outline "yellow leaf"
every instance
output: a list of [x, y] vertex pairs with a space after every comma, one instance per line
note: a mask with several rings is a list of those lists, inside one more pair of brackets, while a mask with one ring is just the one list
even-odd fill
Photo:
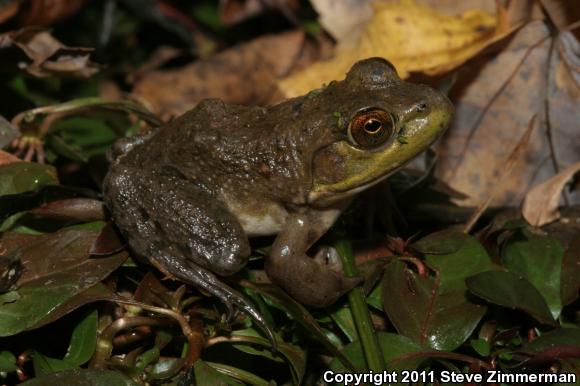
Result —
[[454, 16], [443, 15], [428, 7], [415, 4], [412, 0], [374, 4], [374, 16], [365, 27], [358, 44], [353, 48], [339, 50], [331, 60], [316, 63], [303, 71], [280, 81], [279, 86], [286, 97], [294, 97], [305, 93], [335, 79], [342, 79], [352, 64], [361, 59], [376, 56], [384, 57], [394, 64], [402, 78], [408, 77], [410, 72], [422, 72], [434, 74], [446, 71], [461, 64], [498, 38], [496, 31], [496, 17], [482, 11], [470, 11]]

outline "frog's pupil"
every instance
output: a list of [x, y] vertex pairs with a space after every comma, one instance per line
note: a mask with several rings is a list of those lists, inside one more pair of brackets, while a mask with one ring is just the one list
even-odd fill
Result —
[[382, 125], [381, 122], [375, 119], [371, 119], [367, 120], [364, 127], [366, 132], [373, 134], [374, 134], [380, 130]]

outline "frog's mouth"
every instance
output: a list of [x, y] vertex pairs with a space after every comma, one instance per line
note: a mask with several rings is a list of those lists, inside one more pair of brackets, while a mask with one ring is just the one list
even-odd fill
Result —
[[447, 101], [438, 109], [430, 112], [429, 116], [407, 122], [404, 128], [405, 141], [394, 140], [387, 146], [375, 151], [362, 149], [352, 146], [348, 141], [340, 141], [320, 150], [315, 156], [313, 162], [313, 183], [312, 188], [308, 195], [308, 202], [315, 206], [325, 206], [334, 202], [344, 200], [380, 182], [412, 160], [416, 156], [431, 146], [447, 128], [453, 115], [453, 106]]

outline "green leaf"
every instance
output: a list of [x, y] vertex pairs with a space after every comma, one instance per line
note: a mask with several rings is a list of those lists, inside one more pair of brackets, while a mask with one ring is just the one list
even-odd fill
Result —
[[54, 373], [32, 379], [22, 383], [21, 386], [53, 386], [57, 385], [76, 386], [138, 386], [135, 382], [119, 372], [108, 370], [98, 370], [74, 369], [70, 370]]
[[78, 367], [64, 360], [52, 358], [46, 356], [36, 351], [33, 354], [33, 365], [36, 376], [40, 376], [58, 372], [68, 370], [72, 370]]
[[78, 366], [82, 365], [89, 361], [95, 351], [97, 340], [97, 333], [98, 315], [97, 310], [93, 310], [85, 316], [73, 331], [70, 343], [66, 354], [64, 360]]
[[442, 231], [436, 232], [426, 236], [411, 245], [413, 249], [423, 254], [429, 254], [433, 255], [438, 254], [451, 254], [456, 252], [462, 248], [466, 240], [465, 235], [454, 229], [448, 229]]
[[[115, 130], [107, 124], [107, 120], [102, 117], [96, 116], [94, 117], [74, 117], [55, 123], [51, 128], [51, 133], [46, 140], [46, 146], [51, 149], [56, 153], [64, 157], [81, 162], [87, 162], [91, 156], [105, 154], [118, 136]], [[131, 126], [126, 115], [122, 114], [117, 118], [123, 121], [125, 127]]]
[[472, 347], [480, 356], [485, 357], [489, 356], [491, 351], [491, 346], [489, 342], [483, 339], [472, 339], [470, 342]]
[[197, 360], [194, 365], [195, 378], [197, 386], [211, 386], [216, 385], [239, 386], [243, 386], [244, 384], [234, 379], [227, 375], [221, 373], [201, 360]]
[[[275, 361], [280, 361], [274, 355], [271, 350], [271, 346], [270, 341], [260, 336], [254, 329], [247, 329], [243, 330], [237, 330], [231, 334], [245, 341], [233, 345], [241, 351], [254, 355], [265, 357]], [[301, 348], [295, 345], [285, 342], [279, 336], [277, 337], [278, 349], [278, 353], [285, 358], [290, 365], [294, 381], [297, 385], [301, 382], [305, 372], [306, 366], [306, 354]], [[262, 346], [262, 350], [256, 348], [255, 346]]]
[[510, 240], [504, 249], [502, 256], [503, 265], [511, 272], [523, 277], [533, 284], [544, 298], [555, 320], [562, 310], [562, 302], [560, 297], [561, 283], [562, 261], [564, 252], [558, 241], [551, 237], [532, 234], [528, 231], [522, 231], [520, 235]]
[[63, 359], [52, 358], [44, 355], [38, 352], [34, 352], [33, 361], [34, 368], [37, 375], [44, 375], [65, 370], [73, 369], [89, 361], [95, 351], [97, 340], [97, 329], [98, 315], [96, 310], [87, 314], [73, 330], [71, 340], [66, 354]]
[[383, 310], [382, 292], [383, 292], [382, 284], [380, 282], [379, 284], [375, 286], [371, 292], [367, 295], [366, 299], [366, 303], [378, 310]]
[[526, 279], [510, 272], [498, 271], [488, 271], [473, 276], [467, 279], [467, 285], [470, 291], [476, 295], [492, 303], [509, 308], [521, 310], [529, 314], [539, 321], [546, 324], [552, 325], [556, 324], [548, 307], [543, 297], [533, 285]]
[[235, 367], [213, 362], [204, 362], [209, 366], [220, 373], [225, 375], [230, 376], [236, 379], [244, 382], [244, 384], [256, 386], [270, 386], [271, 383], [261, 378], [254, 374], [244, 370]]
[[64, 139], [57, 135], [52, 135], [47, 138], [46, 143], [47, 148], [57, 154], [63, 157], [76, 161], [86, 163], [88, 160], [88, 156], [84, 154], [80, 148], [71, 144], [67, 143]]
[[339, 357], [350, 370], [354, 371], [355, 368], [349, 364], [348, 360], [329, 339], [326, 335], [324, 331], [304, 306], [298, 303], [278, 287], [271, 284], [263, 284], [253, 283], [245, 281], [241, 284], [249, 288], [281, 306], [285, 311], [291, 315], [293, 319], [313, 335], [319, 343], [325, 347], [332, 355]]
[[[439, 271], [440, 277], [440, 283], [439, 290], [443, 293], [458, 291], [465, 292], [467, 289], [465, 285], [465, 278], [494, 268], [484, 247], [473, 237], [456, 230], [447, 230], [427, 236], [428, 243], [421, 240], [417, 243], [423, 246], [423, 250], [431, 250], [435, 252], [425, 254], [425, 259], [429, 266]], [[451, 252], [442, 252], [445, 250], [454, 250]], [[428, 244], [429, 248], [425, 245]]]
[[[382, 351], [384, 360], [389, 371], [413, 370], [417, 368], [425, 358], [397, 360], [406, 354], [426, 351], [426, 349], [404, 336], [392, 333], [378, 332], [377, 339]], [[365, 368], [366, 364], [360, 341], [354, 341], [344, 347], [343, 352], [357, 368]], [[331, 369], [338, 372], [344, 372], [348, 370], [335, 358], [330, 364]]]
[[146, 377], [148, 381], [155, 380], [167, 380], [175, 377], [182, 367], [184, 362], [183, 358], [162, 357], [156, 362], [147, 368], [147, 377]]
[[57, 174], [55, 168], [51, 166], [28, 162], [16, 162], [0, 166], [0, 196], [7, 195], [17, 194], [28, 191], [34, 190], [42, 186], [52, 184], [58, 184]]
[[14, 302], [20, 299], [21, 298], [20, 294], [16, 291], [11, 291], [0, 295], [0, 305], [1, 305]]
[[336, 324], [342, 331], [346, 335], [350, 342], [354, 341], [358, 339], [358, 335], [355, 324], [353, 319], [351, 310], [346, 307], [340, 307], [330, 313], [331, 317]]
[[7, 351], [0, 351], [0, 373], [3, 372], [7, 373], [10, 372], [16, 371], [17, 367], [16, 362], [16, 357], [11, 352]]
[[[265, 339], [255, 330], [251, 328], [241, 330], [237, 330], [232, 333], [232, 336], [241, 337], [246, 341], [239, 344], [235, 343], [231, 346], [241, 351], [251, 355], [260, 356], [276, 362], [284, 362], [283, 357], [272, 352], [269, 342]], [[283, 354], [282, 348], [278, 351]], [[283, 341], [280, 345], [286, 345]], [[256, 347], [256, 343], [258, 344], [260, 348]], [[279, 340], [280, 336], [277, 336], [277, 340]]]

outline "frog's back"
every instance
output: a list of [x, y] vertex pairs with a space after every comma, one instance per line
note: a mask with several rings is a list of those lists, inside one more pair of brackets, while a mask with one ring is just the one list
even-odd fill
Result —
[[211, 193], [218, 196], [265, 196], [285, 202], [299, 202], [303, 200], [307, 170], [301, 149], [302, 145], [289, 130], [268, 118], [270, 108], [242, 106], [227, 104], [220, 100], [209, 99], [201, 102], [194, 108], [171, 122], [142, 143], [137, 145], [122, 157], [121, 164], [150, 169], [171, 168]]

